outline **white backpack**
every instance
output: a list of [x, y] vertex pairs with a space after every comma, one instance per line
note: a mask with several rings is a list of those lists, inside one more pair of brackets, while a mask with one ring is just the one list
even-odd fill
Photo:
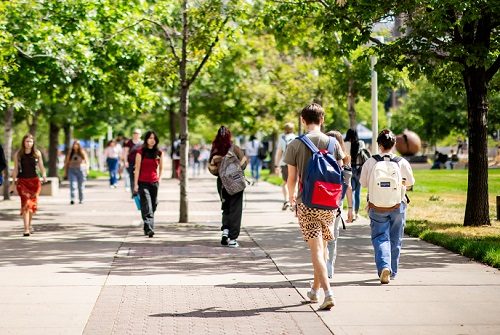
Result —
[[390, 208], [394, 207], [402, 202], [404, 195], [404, 189], [399, 161], [401, 161], [402, 157], [396, 157], [390, 158], [389, 154], [383, 157], [379, 155], [373, 155], [372, 157], [377, 161], [373, 168], [369, 178], [369, 192], [368, 199], [371, 204], [378, 208]]

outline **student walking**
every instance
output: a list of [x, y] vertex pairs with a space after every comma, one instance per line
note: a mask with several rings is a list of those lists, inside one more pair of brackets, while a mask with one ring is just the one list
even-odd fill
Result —
[[219, 169], [227, 154], [236, 156], [242, 171], [247, 166], [247, 159], [240, 148], [232, 142], [232, 136], [230, 130], [224, 126], [221, 125], [213, 142], [209, 160], [209, 164], [208, 168], [210, 172], [217, 177], [217, 188], [222, 204], [222, 225], [221, 229], [222, 233], [221, 244], [231, 247], [239, 247], [237, 240], [240, 233], [243, 204], [243, 190], [232, 194], [227, 190], [223, 183], [219, 174]]
[[346, 133], [345, 142], [345, 148], [347, 152], [350, 156], [351, 162], [352, 175], [351, 182], [353, 197], [354, 216], [353, 219], [357, 220], [360, 207], [361, 199], [361, 185], [359, 181], [360, 176], [362, 168], [362, 164], [359, 162], [358, 155], [360, 154], [360, 150], [364, 148], [364, 142], [359, 140], [356, 130], [352, 129], [348, 129]]
[[[348, 205], [347, 218], [348, 223], [352, 222], [353, 218], [353, 208], [352, 193], [351, 180], [352, 174], [350, 164], [350, 156], [345, 154], [347, 152], [344, 143], [341, 132], [333, 130], [325, 134], [335, 138], [339, 143], [344, 155], [337, 153], [335, 157], [342, 168], [342, 174], [343, 178], [341, 203], [346, 196]], [[334, 273], [337, 254], [338, 239], [340, 234], [341, 211], [339, 210], [336, 214], [333, 225], [333, 231], [334, 239], [327, 242], [327, 266], [328, 278], [332, 278]], [[342, 204], [341, 206], [338, 208], [342, 208]]]
[[118, 176], [119, 160], [122, 154], [119, 149], [117, 145], [115, 140], [110, 140], [108, 143], [106, 148], [104, 152], [104, 155], [106, 158], [110, 179], [109, 178], [111, 188], [116, 188], [118, 181]]
[[84, 191], [86, 178], [88, 174], [89, 165], [87, 155], [83, 148], [78, 140], [75, 140], [72, 145], [71, 149], [66, 156], [64, 165], [65, 177], [68, 177], [70, 185], [70, 203], [72, 206], [75, 202], [75, 186], [77, 186], [78, 192], [79, 203], [82, 204], [84, 199]]
[[245, 148], [245, 154], [250, 162], [251, 173], [254, 183], [258, 183], [262, 166], [262, 161], [259, 156], [259, 149], [262, 145], [260, 141], [253, 135], [252, 135], [249, 142], [246, 143]]
[[[326, 243], [334, 238], [331, 230], [335, 215], [335, 210], [308, 207], [302, 201], [304, 180], [312, 152], [299, 137], [288, 144], [284, 161], [288, 166], [288, 178], [289, 200], [291, 205], [296, 207], [299, 224], [304, 238], [310, 249], [314, 274], [314, 279], [311, 290], [306, 293], [311, 302], [318, 302], [320, 287], [324, 290], [325, 297], [323, 303], [319, 306], [319, 310], [330, 310], [334, 305], [334, 299], [328, 278], [324, 254]], [[318, 104], [314, 103], [305, 107], [301, 113], [301, 121], [304, 125], [307, 132], [306, 137], [320, 150], [328, 150], [330, 146], [330, 137], [321, 132], [321, 127], [324, 122], [324, 109]], [[334, 152], [343, 157], [339, 143], [335, 140]], [[297, 195], [295, 195], [296, 181], [300, 183]]]
[[134, 177], [135, 159], [138, 148], [139, 150], [143, 146], [143, 142], [141, 139], [141, 133], [142, 133], [140, 129], [135, 129], [132, 134], [132, 138], [127, 141], [124, 146], [123, 155], [122, 159], [123, 159], [125, 167], [127, 170], [129, 177], [130, 185], [130, 189], [133, 197], [134, 193], [133, 191], [134, 181]]
[[14, 166], [12, 177], [17, 189], [17, 191], [21, 199], [21, 210], [20, 214], [23, 218], [24, 230], [23, 236], [28, 237], [33, 232], [32, 219], [37, 210], [38, 197], [41, 190], [41, 183], [36, 169], [41, 173], [44, 184], [47, 180], [42, 155], [40, 151], [36, 149], [34, 137], [30, 134], [23, 136], [21, 148], [15, 155]]
[[158, 147], [159, 141], [157, 134], [153, 131], [147, 131], [144, 137], [144, 145], [136, 152], [135, 163], [134, 186], [133, 190], [135, 194], [139, 193], [141, 206], [141, 213], [144, 224], [144, 234], [151, 238], [155, 235], [154, 228], [154, 214], [156, 210], [158, 202], [158, 191], [163, 169], [163, 156]]
[[371, 237], [379, 279], [382, 284], [387, 284], [397, 275], [405, 223], [407, 206], [406, 189], [414, 184], [414, 177], [409, 162], [403, 158], [396, 156], [391, 152], [396, 142], [396, 137], [390, 130], [384, 129], [379, 134], [377, 138], [380, 154], [369, 158], [363, 166], [360, 179], [361, 185], [368, 188], [368, 214], [370, 219]]
[[287, 182], [288, 178], [288, 169], [287, 165], [284, 161], [285, 156], [287, 147], [289, 143], [297, 137], [294, 133], [294, 124], [290, 122], [290, 123], [285, 124], [284, 131], [279, 140], [277, 152], [276, 161], [278, 165], [275, 169], [275, 173], [278, 174], [280, 173], [283, 180], [282, 187], [283, 199], [283, 203], [282, 210], [286, 210], [287, 208], [291, 208], [288, 199], [289, 199], [289, 195]]

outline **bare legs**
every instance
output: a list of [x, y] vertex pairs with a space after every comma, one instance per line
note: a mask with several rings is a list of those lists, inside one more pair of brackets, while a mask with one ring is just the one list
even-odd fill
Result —
[[32, 229], [32, 222], [33, 212], [29, 211], [26, 211], [26, 212], [22, 214], [24, 227], [24, 234], [30, 234], [30, 233]]
[[321, 236], [307, 240], [311, 253], [311, 257], [313, 265], [314, 273], [314, 279], [312, 288], [316, 291], [322, 288], [327, 293], [330, 289], [330, 284], [328, 278], [326, 265], [325, 260], [325, 249], [326, 241], [322, 240]]

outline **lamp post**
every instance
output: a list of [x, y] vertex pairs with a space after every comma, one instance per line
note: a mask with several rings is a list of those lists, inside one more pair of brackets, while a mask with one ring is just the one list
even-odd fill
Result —
[[[377, 58], [374, 54], [370, 57], [371, 73], [371, 96], [372, 118], [372, 154], [378, 154], [378, 146], [376, 145], [376, 141], [378, 134], [378, 80], [377, 73], [375, 69], [375, 66], [377, 62]], [[385, 39], [381, 36], [375, 36], [374, 38], [378, 40], [383, 43]]]

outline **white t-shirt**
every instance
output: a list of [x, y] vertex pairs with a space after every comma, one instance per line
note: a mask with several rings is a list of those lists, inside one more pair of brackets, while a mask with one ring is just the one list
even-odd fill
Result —
[[119, 158], [121, 155], [121, 148], [115, 145], [114, 147], [110, 146], [109, 146], [105, 149], [104, 154], [106, 158]]
[[[405, 181], [405, 186], [409, 186], [414, 185], [415, 181], [410, 163], [406, 159], [402, 158], [398, 163], [400, 167], [401, 171], [401, 176]], [[361, 171], [360, 182], [362, 187], [368, 187], [369, 179], [372, 170], [377, 162], [375, 158], [371, 157], [365, 162]], [[395, 156], [393, 153], [389, 153], [390, 157], [392, 158]], [[386, 155], [385, 153], [380, 155]]]
[[250, 157], [259, 155], [258, 154], [258, 149], [260, 146], [261, 145], [259, 140], [255, 139], [255, 140], [247, 142], [245, 146], [245, 155]]
[[291, 141], [297, 137], [298, 136], [292, 133], [288, 133], [290, 134], [284, 134], [280, 137], [279, 141], [278, 146], [281, 150], [282, 154], [281, 159], [279, 163], [280, 166], [284, 166], [288, 165], [284, 162], [284, 159], [286, 151], [287, 146]]

